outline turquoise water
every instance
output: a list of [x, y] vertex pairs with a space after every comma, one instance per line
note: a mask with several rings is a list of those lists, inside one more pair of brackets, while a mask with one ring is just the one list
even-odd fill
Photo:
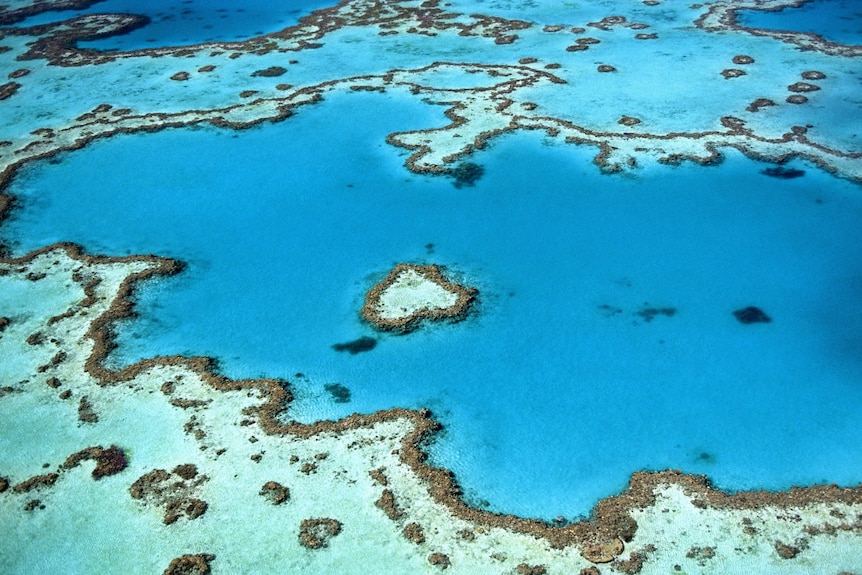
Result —
[[[622, 175], [601, 175], [591, 161], [596, 152], [526, 134], [503, 137], [471, 159], [485, 166], [485, 175], [475, 186], [456, 189], [449, 178], [412, 175], [402, 167], [407, 152], [385, 144], [385, 134], [401, 129], [445, 125], [442, 110], [391, 90], [386, 94], [333, 94], [287, 121], [238, 132], [194, 128], [115, 137], [25, 168], [8, 191], [23, 200], [0, 233], [18, 255], [57, 240], [81, 242], [89, 252], [111, 254], [155, 253], [185, 260], [190, 266], [181, 276], [149, 283], [140, 290], [139, 318], [121, 325], [116, 365], [173, 353], [213, 355], [228, 376], [286, 376], [299, 396], [290, 415], [304, 421], [398, 406], [430, 407], [447, 428], [431, 447], [434, 462], [454, 469], [470, 501], [495, 510], [546, 517], [585, 515], [598, 499], [620, 491], [633, 470], [675, 468], [708, 475], [726, 489], [777, 488], [820, 482], [855, 484], [862, 473], [857, 407], [862, 399], [862, 200], [859, 187], [797, 161], [805, 176], [785, 181], [760, 174], [765, 166], [733, 152], [719, 168], [653, 166]], [[399, 261], [442, 263], [460, 280], [481, 290], [477, 313], [460, 324], [429, 327], [406, 336], [377, 335], [358, 319], [363, 294]], [[742, 326], [731, 313], [750, 304], [762, 307], [774, 322]], [[353, 356], [330, 347], [363, 336], [378, 337], [376, 348]], [[351, 390], [351, 402], [340, 403], [325, 389], [336, 382]], [[647, 319], [651, 308], [675, 310]]]
[[738, 12], [740, 24], [749, 27], [773, 30], [785, 30], [814, 33], [832, 42], [855, 45], [862, 44], [862, 7], [857, 0], [810, 0], [799, 7], [787, 8], [780, 11], [769, 11], [745, 10]]
[[81, 43], [81, 47], [105, 50], [128, 50], [221, 41], [239, 41], [279, 30], [297, 23], [299, 19], [312, 11], [332, 5], [329, 0], [245, 0], [239, 3], [228, 0], [177, 0], [173, 2], [141, 2], [137, 0], [106, 0], [79, 11], [58, 11], [48, 12], [29, 18], [17, 26], [27, 26], [59, 21], [86, 14], [133, 14], [146, 16], [151, 20], [147, 25], [128, 34]]

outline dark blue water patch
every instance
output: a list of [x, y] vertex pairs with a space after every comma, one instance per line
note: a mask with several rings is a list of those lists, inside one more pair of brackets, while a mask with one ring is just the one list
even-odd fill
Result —
[[125, 34], [79, 44], [83, 48], [111, 51], [123, 51], [168, 46], [188, 45], [209, 42], [239, 41], [277, 31], [296, 24], [300, 18], [315, 10], [334, 5], [333, 0], [245, 0], [239, 3], [231, 0], [161, 0], [142, 3], [137, 0], [104, 0], [84, 10], [48, 12], [29, 18], [17, 25], [22, 27], [65, 20], [79, 15], [107, 13], [144, 15], [150, 19], [150, 24]]
[[780, 179], [793, 179], [805, 176], [805, 171], [800, 169], [788, 168], [781, 166], [764, 168], [761, 173], [767, 176]]
[[338, 383], [331, 384], [326, 384], [324, 387], [327, 392], [331, 394], [332, 398], [335, 403], [349, 403], [351, 398], [351, 391], [346, 387]]
[[811, 0], [798, 7], [789, 7], [779, 11], [739, 10], [738, 15], [740, 24], [747, 27], [770, 30], [782, 30], [813, 33], [833, 42], [851, 45], [862, 45], [862, 5], [856, 0]]
[[[718, 168], [656, 166], [626, 175], [602, 176], [591, 162], [596, 150], [543, 140], [534, 133], [501, 138], [472, 159], [485, 169], [474, 185], [455, 189], [451, 179], [411, 175], [402, 165], [407, 153], [384, 144], [388, 131], [445, 124], [441, 109], [388, 94], [337, 94], [285, 121], [235, 133], [205, 128], [119, 136], [26, 169], [11, 185], [22, 206], [0, 230], [19, 254], [53, 241], [71, 240], [104, 254], [153, 253], [182, 258], [189, 266], [180, 276], [145, 284], [138, 298], [139, 319], [120, 324], [116, 364], [176, 353], [215, 355], [227, 376], [284, 376], [295, 385], [297, 418], [334, 417], [392, 407], [430, 407], [446, 430], [430, 448], [433, 462], [453, 468], [472, 502], [497, 510], [547, 518], [585, 515], [598, 499], [621, 490], [634, 470], [672, 468], [710, 475], [721, 488], [778, 488], [823, 481], [854, 485], [862, 475], [858, 410], [862, 403], [862, 204], [860, 188], [798, 161], [787, 166], [808, 171], [805, 178], [779, 180], [758, 173], [763, 166], [734, 153]], [[480, 289], [476, 313], [460, 323], [428, 326], [406, 336], [376, 334], [358, 315], [366, 291], [400, 261], [443, 264], [454, 279]], [[768, 312], [771, 323], [741, 324], [732, 313], [753, 304]], [[331, 346], [364, 338], [376, 339], [374, 350], [350, 355]], [[304, 414], [303, 397], [324, 397], [325, 403]]]
[[333, 344], [332, 347], [335, 351], [344, 352], [354, 355], [373, 350], [377, 344], [377, 339], [367, 336], [359, 337], [361, 338], [346, 342]]

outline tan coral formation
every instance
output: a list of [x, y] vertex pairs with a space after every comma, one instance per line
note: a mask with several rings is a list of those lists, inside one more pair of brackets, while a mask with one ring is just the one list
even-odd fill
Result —
[[[130, 486], [129, 491], [132, 498], [140, 501], [146, 505], [164, 508], [163, 524], [171, 525], [184, 516], [189, 520], [195, 520], [207, 511], [208, 503], [194, 496], [202, 484], [209, 480], [207, 476], [198, 474], [195, 466], [191, 464], [183, 464], [178, 466], [170, 473], [162, 469], [155, 469], [141, 476]], [[181, 479], [171, 479], [174, 475]]]
[[301, 545], [309, 549], [319, 549], [328, 546], [331, 539], [340, 534], [342, 529], [342, 523], [337, 520], [330, 518], [309, 518], [301, 521], [299, 536]]
[[211, 563], [215, 560], [215, 555], [211, 554], [188, 554], [173, 559], [163, 573], [163, 575], [209, 575], [211, 572]]
[[361, 310], [362, 317], [376, 328], [387, 331], [407, 332], [417, 328], [422, 321], [458, 320], [464, 318], [477, 295], [477, 290], [448, 281], [439, 267], [435, 265], [417, 265], [400, 263], [383, 280], [371, 288], [366, 295], [364, 304]]

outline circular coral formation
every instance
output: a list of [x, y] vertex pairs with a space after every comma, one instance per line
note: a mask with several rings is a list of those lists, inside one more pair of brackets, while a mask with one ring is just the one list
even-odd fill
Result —
[[192, 464], [179, 464], [171, 471], [185, 480], [190, 480], [197, 476], [198, 472], [196, 465]]
[[825, 74], [819, 71], [815, 70], [811, 70], [802, 72], [801, 77], [806, 80], [821, 80], [826, 78]]
[[732, 59], [732, 63], [739, 65], [746, 65], [754, 63], [755, 59], [750, 56], [746, 55], [739, 54], [741, 55], [735, 55]]
[[562, 66], [558, 63], [550, 63], [546, 65], [545, 64], [544, 68], [549, 70], [562, 68], [560, 67]]
[[290, 499], [290, 492], [288, 488], [277, 482], [273, 481], [267, 481], [262, 487], [259, 493], [262, 496], [274, 505], [280, 505]]
[[523, 65], [532, 64], [538, 62], [538, 59], [533, 57], [526, 57], [519, 59], [519, 63]]
[[797, 82], [787, 87], [787, 89], [792, 92], [811, 92], [820, 90], [819, 86], [806, 82]]
[[448, 568], [451, 564], [449, 557], [445, 554], [437, 552], [428, 555], [428, 560], [430, 564], [440, 567], [442, 569]]
[[635, 117], [624, 115], [618, 121], [619, 124], [626, 126], [632, 126], [640, 124], [641, 120]]
[[574, 44], [576, 45], [571, 45], [566, 48], [566, 51], [571, 52], [584, 51], [589, 49], [589, 46], [584, 44]]
[[657, 39], [659, 34], [655, 33], [639, 33], [635, 35], [636, 39], [640, 40]]
[[738, 69], [725, 69], [720, 74], [727, 79], [734, 78], [746, 75], [745, 71]]
[[256, 77], [277, 77], [282, 75], [287, 72], [286, 68], [279, 66], [273, 66], [263, 69], [257, 70], [250, 75]]
[[775, 106], [776, 104], [773, 100], [765, 98], [759, 98], [750, 103], [746, 108], [746, 110], [752, 112], [757, 112], [762, 108], [771, 106]]
[[258, 93], [258, 91], [256, 90], [245, 90], [239, 93], [240, 98], [248, 98]]
[[774, 542], [774, 547], [778, 555], [783, 559], [793, 559], [800, 553], [801, 549], [792, 545], [786, 544], [779, 541]]
[[617, 69], [613, 66], [604, 64], [597, 67], [597, 71], [603, 73], [615, 72], [616, 70]]
[[7, 75], [9, 79], [15, 79], [23, 77], [29, 74], [31, 70], [24, 68], [20, 68], [22, 69], [17, 69]]
[[173, 74], [170, 78], [171, 80], [178, 81], [186, 81], [188, 80], [190, 76], [188, 72], [183, 71]]
[[301, 521], [300, 527], [299, 540], [301, 545], [309, 549], [319, 549], [328, 546], [329, 541], [340, 533], [342, 529], [342, 525], [339, 521], [329, 518], [309, 518]]
[[794, 94], [787, 97], [786, 100], [788, 103], [795, 104], [804, 104], [808, 102], [808, 98], [800, 94]]
[[198, 72], [203, 73], [210, 72], [214, 70], [215, 70], [216, 66], [214, 65], [204, 65], [198, 69]]
[[184, 515], [190, 520], [196, 519], [204, 514], [208, 507], [207, 502], [196, 498], [191, 498], [187, 499], [175, 499], [168, 502], [165, 507], [165, 514], [163, 521], [165, 525], [171, 525]]
[[172, 559], [168, 567], [164, 570], [163, 575], [209, 575], [211, 571], [210, 563], [215, 559], [215, 555], [209, 554], [188, 554]]
[[403, 530], [402, 533], [405, 538], [417, 544], [425, 543], [425, 537], [423, 528], [417, 523], [413, 522], [406, 525]]
[[562, 25], [547, 25], [543, 27], [543, 31], [546, 32], [553, 33], [561, 31], [566, 27]]

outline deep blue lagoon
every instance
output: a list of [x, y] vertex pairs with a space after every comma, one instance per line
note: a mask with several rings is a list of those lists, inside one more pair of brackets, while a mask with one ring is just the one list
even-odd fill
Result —
[[795, 7], [785, 8], [779, 11], [745, 10], [739, 12], [741, 25], [772, 30], [789, 30], [817, 34], [829, 41], [843, 44], [856, 45], [862, 44], [862, 8], [855, 0], [812, 0]]
[[[298, 398], [288, 415], [306, 421], [400, 406], [430, 407], [446, 428], [430, 449], [435, 463], [454, 469], [471, 503], [526, 516], [584, 516], [599, 498], [619, 492], [634, 470], [674, 468], [709, 475], [719, 487], [733, 490], [828, 482], [854, 484], [862, 472], [858, 458], [862, 437], [854, 408], [862, 398], [862, 206], [858, 186], [799, 161], [788, 165], [805, 173], [789, 180], [763, 175], [764, 165], [731, 150], [719, 167], [653, 165], [623, 174], [604, 175], [591, 163], [596, 150], [522, 133], [503, 137], [469, 159], [483, 165], [486, 174], [472, 187], [456, 188], [450, 178], [413, 175], [402, 166], [408, 153], [384, 143], [389, 131], [446, 125], [441, 108], [390, 90], [386, 95], [334, 93], [286, 121], [236, 132], [203, 128], [114, 137], [24, 168], [8, 191], [22, 202], [0, 231], [17, 255], [55, 241], [76, 241], [90, 252], [110, 255], [152, 253], [184, 260], [189, 267], [177, 277], [147, 282], [138, 292], [138, 318], [120, 325], [115, 365], [175, 353], [215, 356], [225, 374], [237, 377], [275, 376], [289, 379]], [[406, 336], [376, 334], [357, 314], [366, 291], [400, 261], [443, 264], [454, 278], [481, 291], [476, 313], [461, 323], [429, 326]], [[750, 305], [761, 307], [773, 322], [743, 326], [731, 312]], [[378, 338], [375, 349], [352, 356], [331, 347], [364, 336]], [[351, 402], [339, 403], [325, 388], [337, 382], [351, 390]]]
[[226, 42], [239, 41], [279, 30], [297, 23], [299, 19], [314, 10], [332, 5], [326, 0], [254, 0], [238, 3], [227, 0], [183, 0], [144, 3], [134, 0], [102, 0], [83, 10], [50, 11], [28, 18], [21, 26], [35, 25], [65, 20], [72, 17], [89, 14], [132, 14], [145, 16], [150, 20], [145, 26], [126, 34], [81, 43], [82, 48], [112, 51], [117, 50], [134, 50], [158, 47], [196, 44], [204, 42]]

